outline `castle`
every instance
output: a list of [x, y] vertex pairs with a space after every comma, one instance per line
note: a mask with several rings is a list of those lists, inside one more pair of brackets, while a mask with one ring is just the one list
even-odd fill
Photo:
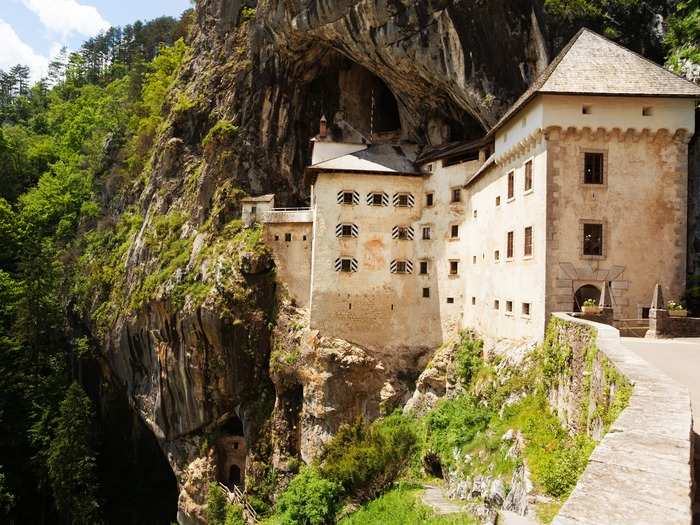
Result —
[[668, 298], [681, 298], [686, 284], [688, 143], [694, 132], [694, 111], [700, 88], [630, 51], [590, 31], [581, 30], [497, 124], [480, 140], [426, 148], [377, 136], [369, 140], [348, 126], [333, 135], [323, 118], [307, 172], [312, 188], [309, 209], [277, 209], [272, 195], [243, 200], [243, 220], [263, 223], [265, 239], [274, 251], [279, 279], [285, 282], [294, 301], [310, 310], [310, 328], [369, 347], [437, 347], [458, 328], [473, 328], [491, 337], [541, 339], [547, 319], [553, 311], [578, 311], [586, 299], [598, 301], [605, 286], [611, 292], [615, 318], [645, 318], [654, 284], [661, 283]]

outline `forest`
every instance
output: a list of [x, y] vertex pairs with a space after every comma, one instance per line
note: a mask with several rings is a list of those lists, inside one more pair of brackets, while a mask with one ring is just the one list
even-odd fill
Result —
[[[85, 42], [78, 51], [64, 50], [51, 62], [47, 76], [32, 84], [30, 69], [22, 63], [0, 73], [0, 341], [0, 521], [7, 523], [64, 523], [81, 524], [158, 522], [118, 510], [122, 507], [148, 508], [148, 483], [159, 484], [160, 479], [140, 480], [128, 479], [136, 470], [118, 470], [107, 450], [115, 447], [100, 419], [91, 364], [101, 350], [99, 336], [84, 318], [93, 288], [115, 284], [114, 267], [104, 267], [102, 272], [88, 272], [85, 254], [98, 250], [123, 255], [123, 246], [142, 221], [133, 204], [144, 187], [154, 140], [167, 112], [164, 102], [190, 56], [189, 37], [195, 14], [189, 9], [178, 19], [164, 17], [109, 30]], [[589, 25], [696, 81], [700, 81], [700, 0], [691, 0], [672, 3], [635, 0], [546, 0], [545, 4], [553, 24]], [[639, 22], [648, 19], [648, 10], [670, 13], [653, 28]], [[291, 513], [292, 493], [283, 501], [284, 512]], [[315, 478], [297, 483], [314, 484]]]

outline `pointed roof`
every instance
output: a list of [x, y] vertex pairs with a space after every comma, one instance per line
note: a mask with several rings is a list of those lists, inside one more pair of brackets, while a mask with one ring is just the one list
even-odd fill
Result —
[[574, 95], [672, 97], [700, 98], [700, 87], [634, 52], [586, 28], [582, 28], [562, 50], [559, 54], [491, 130], [489, 136], [500, 128], [537, 94], [563, 94]]
[[423, 175], [415, 164], [415, 147], [408, 145], [400, 145], [380, 144], [378, 145], [371, 145], [364, 149], [334, 158], [309, 166], [306, 171], [315, 172], [322, 171], [378, 174], [393, 175]]

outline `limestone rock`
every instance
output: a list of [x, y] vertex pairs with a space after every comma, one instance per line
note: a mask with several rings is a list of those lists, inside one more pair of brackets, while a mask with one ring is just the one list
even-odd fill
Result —
[[526, 465], [522, 464], [517, 467], [512, 476], [510, 485], [510, 489], [503, 503], [503, 508], [523, 516], [527, 515], [529, 507], [528, 504], [528, 497], [533, 488]]

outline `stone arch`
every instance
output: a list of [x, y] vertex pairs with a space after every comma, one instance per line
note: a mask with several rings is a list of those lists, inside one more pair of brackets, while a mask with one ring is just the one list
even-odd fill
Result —
[[593, 299], [597, 304], [600, 300], [601, 294], [601, 289], [594, 285], [588, 284], [582, 286], [577, 289], [574, 296], [573, 312], [580, 312], [584, 302], [589, 299]]

